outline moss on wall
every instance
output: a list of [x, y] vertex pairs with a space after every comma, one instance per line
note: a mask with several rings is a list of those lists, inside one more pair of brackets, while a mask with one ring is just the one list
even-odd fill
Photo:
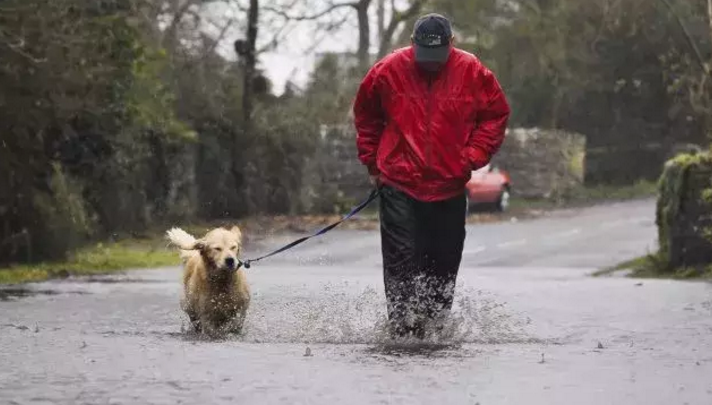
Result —
[[661, 257], [665, 260], [670, 270], [681, 267], [698, 266], [712, 263], [712, 196], [712, 153], [701, 153], [699, 154], [681, 154], [667, 162], [659, 182], [659, 196], [656, 209], [656, 219]]

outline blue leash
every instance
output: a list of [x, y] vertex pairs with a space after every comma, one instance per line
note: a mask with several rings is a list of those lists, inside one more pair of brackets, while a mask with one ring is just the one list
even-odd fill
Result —
[[251, 268], [251, 263], [259, 261], [283, 252], [292, 248], [310, 239], [324, 234], [331, 230], [343, 222], [349, 219], [362, 210], [373, 201], [374, 201], [380, 192], [380, 189], [375, 188], [365, 200], [355, 207], [346, 215], [338, 221], [327, 226], [311, 235], [300, 238], [278, 249], [267, 254], [254, 259], [238, 260], [238, 269], [243, 266], [247, 269]]

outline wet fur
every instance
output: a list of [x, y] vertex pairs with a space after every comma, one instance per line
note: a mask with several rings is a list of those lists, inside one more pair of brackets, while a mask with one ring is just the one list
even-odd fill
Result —
[[167, 237], [172, 244], [180, 248], [180, 257], [184, 265], [183, 281], [184, 293], [180, 303], [181, 308], [188, 316], [196, 332], [214, 336], [228, 332], [241, 333], [251, 298], [249, 286], [243, 269], [231, 270], [224, 265], [225, 259], [229, 257], [238, 258], [242, 247], [242, 237], [238, 226], [231, 229], [216, 228], [207, 233], [203, 238], [197, 239], [180, 228], [173, 228], [167, 232]]

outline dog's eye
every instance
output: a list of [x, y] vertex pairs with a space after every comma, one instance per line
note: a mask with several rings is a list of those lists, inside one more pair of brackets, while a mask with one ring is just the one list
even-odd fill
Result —
[[236, 250], [237, 248], [237, 246], [235, 245], [231, 247], [230, 250]]
[[222, 250], [222, 248], [220, 247], [215, 247], [214, 249], [219, 252], [223, 251]]

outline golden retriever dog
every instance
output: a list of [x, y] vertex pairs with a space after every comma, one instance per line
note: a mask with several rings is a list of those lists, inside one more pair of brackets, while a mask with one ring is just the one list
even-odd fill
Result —
[[229, 332], [241, 333], [250, 301], [250, 291], [244, 270], [238, 267], [238, 259], [242, 246], [242, 235], [239, 227], [235, 226], [230, 229], [224, 228], [216, 228], [211, 230], [201, 238], [197, 239], [180, 228], [173, 228], [167, 231], [167, 238], [174, 245], [181, 249], [180, 256], [184, 266], [183, 282], [184, 294], [180, 302], [181, 309], [187, 314], [196, 332], [214, 336]]

